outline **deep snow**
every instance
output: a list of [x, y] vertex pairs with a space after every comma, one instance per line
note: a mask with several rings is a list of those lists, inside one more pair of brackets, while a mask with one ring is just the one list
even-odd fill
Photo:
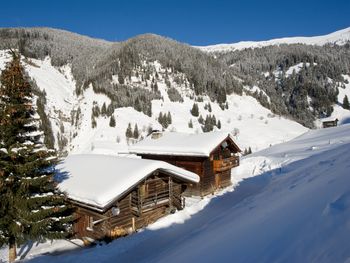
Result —
[[188, 262], [198, 261], [203, 262], [344, 262], [350, 259], [350, 179], [349, 175], [350, 161], [350, 124], [338, 127], [311, 131], [289, 142], [276, 145], [246, 157], [232, 175], [234, 186], [224, 190], [216, 195], [207, 197], [202, 200], [189, 200], [192, 204], [183, 210], [160, 220], [139, 233], [114, 241], [109, 244], [53, 256], [37, 256], [30, 262]]

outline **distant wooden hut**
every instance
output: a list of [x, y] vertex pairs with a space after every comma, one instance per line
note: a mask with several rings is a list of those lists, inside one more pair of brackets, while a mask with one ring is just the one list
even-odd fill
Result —
[[323, 128], [336, 127], [338, 123], [338, 119], [336, 119], [332, 121], [323, 121]]
[[231, 185], [231, 168], [235, 167], [239, 165], [239, 157], [240, 149], [229, 134], [224, 132], [214, 132], [198, 134], [191, 134], [172, 132], [154, 132], [143, 140], [129, 148], [129, 152], [140, 156], [145, 159], [161, 160], [195, 173], [200, 176], [200, 183], [188, 187], [185, 194], [188, 195], [196, 195], [203, 196], [213, 192], [217, 189]]
[[199, 183], [198, 175], [164, 162], [138, 159], [96, 155], [73, 155], [68, 157], [57, 166], [59, 173], [59, 189], [66, 192], [70, 202], [76, 207], [76, 222], [74, 226], [75, 235], [80, 238], [87, 237], [95, 239], [101, 239], [106, 237], [113, 238], [125, 235], [145, 226], [170, 213], [184, 208], [185, 204], [183, 193], [188, 185]]

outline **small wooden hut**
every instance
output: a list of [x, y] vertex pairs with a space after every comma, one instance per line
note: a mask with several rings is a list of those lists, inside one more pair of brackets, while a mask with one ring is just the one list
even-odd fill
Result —
[[213, 192], [217, 189], [231, 185], [231, 169], [239, 165], [239, 154], [241, 151], [230, 134], [223, 132], [213, 132], [198, 134], [191, 134], [172, 132], [154, 132], [142, 141], [129, 147], [129, 152], [139, 155], [144, 159], [161, 160], [195, 173], [200, 176], [200, 183], [187, 188], [186, 195], [198, 195], [203, 196]]
[[334, 119], [336, 120], [327, 121], [323, 121], [323, 128], [336, 127], [338, 124], [338, 119]]
[[87, 237], [95, 239], [101, 239], [106, 237], [113, 238], [125, 235], [145, 226], [170, 213], [184, 208], [185, 204], [183, 193], [186, 187], [199, 182], [198, 175], [164, 162], [138, 159], [98, 155], [71, 155], [58, 165], [59, 175], [59, 182], [58, 186], [60, 190], [66, 192], [70, 202], [76, 207], [76, 222], [74, 226], [74, 231], [77, 237]]

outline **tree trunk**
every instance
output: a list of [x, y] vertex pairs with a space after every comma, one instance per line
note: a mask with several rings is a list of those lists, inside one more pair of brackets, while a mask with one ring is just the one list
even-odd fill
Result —
[[15, 238], [10, 238], [9, 241], [9, 261], [10, 263], [15, 261], [16, 259], [17, 254], [16, 253], [16, 245]]

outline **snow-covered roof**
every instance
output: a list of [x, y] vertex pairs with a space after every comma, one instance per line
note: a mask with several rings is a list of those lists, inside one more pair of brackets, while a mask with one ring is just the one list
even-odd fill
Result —
[[88, 154], [83, 154], [79, 155], [70, 155], [56, 167], [58, 174], [57, 179], [59, 189], [67, 194], [70, 199], [93, 206], [99, 210], [103, 210], [107, 206], [119, 198], [146, 177], [155, 171], [159, 170], [186, 181], [197, 183], [200, 179], [198, 175], [189, 171], [183, 169], [161, 161], [147, 160], [134, 158], [118, 157], [104, 155]]
[[[129, 147], [129, 152], [139, 154], [171, 155], [192, 156], [200, 156], [209, 157], [211, 152], [227, 138], [229, 137], [233, 140], [230, 134], [226, 132], [211, 132], [198, 134], [194, 134], [174, 132], [163, 132], [158, 136], [152, 136], [154, 135], [158, 135], [154, 133], [147, 137], [143, 140]], [[240, 151], [237, 145], [234, 146]]]

